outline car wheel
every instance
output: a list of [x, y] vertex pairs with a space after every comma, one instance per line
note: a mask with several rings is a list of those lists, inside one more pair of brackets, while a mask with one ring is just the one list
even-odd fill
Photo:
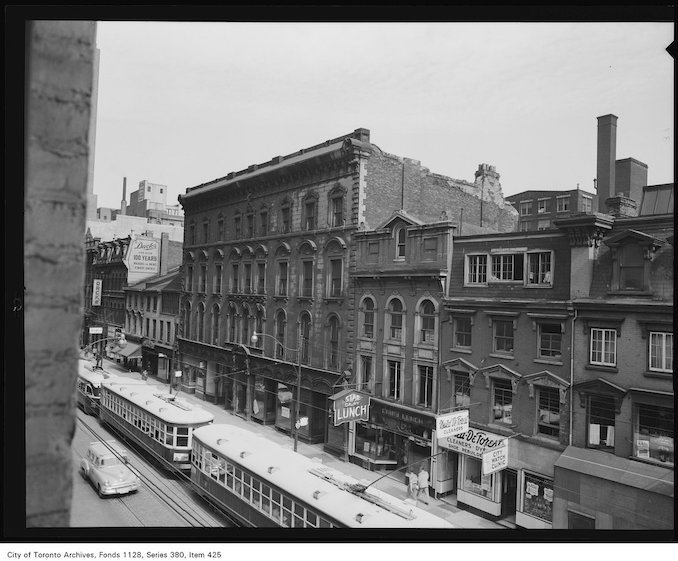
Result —
[[104, 493], [102, 491], [100, 483], [99, 485], [98, 483], [97, 488], [98, 494], [100, 498], [102, 498], [104, 497]]

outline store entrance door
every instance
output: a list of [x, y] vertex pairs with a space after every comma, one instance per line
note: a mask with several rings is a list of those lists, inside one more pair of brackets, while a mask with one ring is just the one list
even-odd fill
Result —
[[517, 480], [517, 472], [510, 469], [504, 469], [501, 474], [502, 480], [501, 516], [502, 517], [509, 517], [516, 514], [516, 502]]

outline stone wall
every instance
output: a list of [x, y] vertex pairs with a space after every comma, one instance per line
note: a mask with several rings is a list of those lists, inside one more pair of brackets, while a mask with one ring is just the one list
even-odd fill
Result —
[[28, 25], [27, 99], [24, 222], [25, 321], [26, 463], [26, 527], [61, 527], [69, 525], [72, 484], [72, 463], [71, 442], [75, 427], [74, 391], [77, 371], [77, 344], [81, 321], [85, 256], [82, 244], [85, 229], [91, 102], [96, 23], [83, 21], [35, 21]]

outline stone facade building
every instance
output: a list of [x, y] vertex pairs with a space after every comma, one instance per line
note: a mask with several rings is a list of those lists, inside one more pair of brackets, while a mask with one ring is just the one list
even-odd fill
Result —
[[[355, 233], [383, 225], [396, 209], [414, 213], [421, 222], [439, 221], [443, 211], [453, 220], [461, 219], [463, 229], [514, 230], [518, 216], [510, 206], [503, 206], [497, 172], [483, 165], [474, 183], [460, 181], [431, 173], [417, 161], [387, 154], [371, 143], [367, 129], [358, 129], [352, 133], [249, 168], [187, 190], [179, 199], [185, 211], [184, 296], [179, 346], [184, 366], [183, 388], [217, 402], [246, 418], [276, 425], [283, 432], [298, 426], [298, 437], [313, 442], [324, 442], [328, 449], [339, 454], [347, 452], [346, 433], [328, 422], [329, 398], [354, 372], [356, 313], [352, 272], [358, 266]], [[300, 378], [300, 419], [295, 419], [295, 399]], [[253, 332], [261, 335], [253, 342]]]

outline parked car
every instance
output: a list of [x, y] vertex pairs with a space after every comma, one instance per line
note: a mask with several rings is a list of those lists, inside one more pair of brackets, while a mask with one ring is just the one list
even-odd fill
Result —
[[97, 441], [91, 443], [80, 465], [83, 477], [89, 480], [97, 491], [100, 497], [111, 495], [120, 495], [137, 491], [140, 486], [140, 480], [129, 467], [127, 451], [120, 447], [116, 441], [101, 442]]

